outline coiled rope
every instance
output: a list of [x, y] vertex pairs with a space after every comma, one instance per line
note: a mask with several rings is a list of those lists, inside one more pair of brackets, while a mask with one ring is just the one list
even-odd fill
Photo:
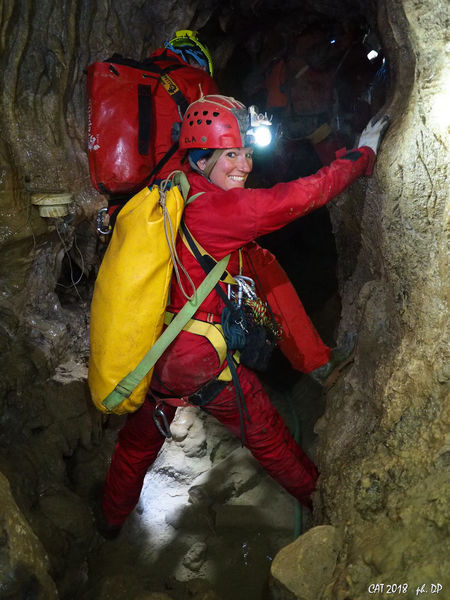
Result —
[[[190, 276], [180, 260], [176, 248], [176, 237], [174, 233], [170, 216], [167, 209], [166, 200], [166, 195], [172, 184], [173, 177], [177, 171], [173, 171], [166, 179], [161, 182], [160, 188], [160, 196], [159, 203], [162, 209], [165, 235], [173, 265], [175, 276], [181, 291], [185, 298], [191, 302], [195, 300], [196, 292], [195, 286]], [[181, 281], [180, 272], [180, 268], [185, 276], [192, 290], [191, 296], [187, 293]]]

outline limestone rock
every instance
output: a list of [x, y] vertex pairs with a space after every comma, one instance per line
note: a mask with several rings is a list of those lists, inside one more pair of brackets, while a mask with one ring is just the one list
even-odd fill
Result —
[[237, 497], [243, 492], [253, 487], [261, 476], [261, 471], [258, 465], [252, 458], [249, 452], [244, 448], [238, 448], [232, 452], [224, 459], [216, 464], [208, 471], [202, 474], [194, 481], [194, 485], [190, 488], [189, 493], [190, 501], [195, 504], [202, 504], [211, 505], [217, 502], [222, 503], [232, 497]]
[[333, 526], [318, 526], [308, 531], [288, 546], [284, 547], [276, 556], [271, 567], [271, 591], [273, 600], [318, 600], [333, 576], [342, 542], [340, 533]]
[[196, 572], [200, 569], [205, 560], [206, 556], [207, 547], [205, 543], [201, 542], [197, 542], [188, 551], [183, 559], [183, 565], [190, 570]]
[[206, 436], [203, 424], [203, 419], [200, 417], [198, 408], [189, 407], [177, 411], [176, 417], [170, 427], [173, 438], [182, 448], [185, 455], [190, 458], [201, 458], [206, 455]]
[[17, 506], [11, 494], [8, 481], [0, 472], [0, 505], [2, 509], [2, 516], [0, 520], [0, 588], [3, 598], [36, 598], [36, 600], [57, 600], [58, 596], [55, 584], [49, 574], [50, 565], [48, 557], [44, 549]]

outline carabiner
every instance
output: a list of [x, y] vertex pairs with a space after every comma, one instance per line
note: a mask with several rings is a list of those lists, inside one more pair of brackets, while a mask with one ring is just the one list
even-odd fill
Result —
[[256, 288], [255, 283], [253, 279], [247, 276], [237, 275], [234, 279], [238, 282], [239, 288], [242, 288], [242, 292], [250, 299], [254, 299], [257, 297], [256, 292]]
[[[170, 429], [170, 427], [163, 409], [160, 404], [156, 404], [153, 413], [153, 419], [155, 424], [161, 435], [167, 439], [171, 439], [172, 435]], [[161, 419], [162, 425], [161, 424], [158, 419]]]
[[109, 224], [105, 225], [103, 218], [105, 213], [108, 213], [108, 207], [103, 207], [98, 211], [96, 219], [96, 228], [98, 233], [104, 235], [109, 235], [111, 232], [111, 227]]

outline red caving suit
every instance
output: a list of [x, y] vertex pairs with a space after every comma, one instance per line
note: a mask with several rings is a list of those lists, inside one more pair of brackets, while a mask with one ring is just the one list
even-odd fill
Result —
[[[197, 242], [217, 261], [231, 252], [228, 272], [235, 276], [239, 271], [239, 249], [243, 249], [243, 274], [254, 278], [255, 270], [275, 315], [281, 324], [285, 341], [280, 345], [295, 367], [306, 373], [327, 362], [330, 352], [317, 335], [287, 277], [272, 255], [258, 246], [253, 240], [282, 227], [330, 201], [363, 174], [370, 174], [376, 156], [370, 148], [364, 147], [349, 153], [313, 175], [286, 183], [280, 183], [269, 189], [235, 189], [224, 191], [196, 173], [189, 173], [190, 193], [204, 192], [185, 208], [184, 218], [188, 229]], [[315, 466], [293, 439], [253, 371], [240, 364], [237, 369], [250, 420], [244, 418], [245, 445], [270, 475], [295, 497], [308, 506], [318, 476]], [[138, 501], [146, 472], [155, 459], [164, 441], [153, 421], [153, 403], [146, 401], [138, 411], [129, 415], [119, 434], [104, 490], [103, 509], [107, 520], [114, 525], [121, 525]], [[207, 338], [183, 330], [156, 364], [152, 387], [157, 391], [181, 397], [190, 395], [221, 372], [227, 364], [219, 361], [218, 354]], [[240, 436], [240, 419], [234, 386], [231, 381], [204, 409], [236, 435]], [[177, 240], [177, 254], [197, 287], [205, 277], [204, 271], [179, 236]], [[207, 322], [219, 323], [224, 304], [214, 289], [194, 317]], [[178, 312], [185, 303], [177, 281], [172, 279], [170, 312]], [[177, 409], [166, 404], [164, 411], [170, 423]]]

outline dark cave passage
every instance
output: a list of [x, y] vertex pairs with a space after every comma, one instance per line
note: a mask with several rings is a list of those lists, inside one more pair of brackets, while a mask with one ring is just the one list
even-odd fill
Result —
[[[248, 187], [269, 187], [277, 183], [311, 175], [334, 160], [337, 149], [354, 147], [363, 128], [381, 109], [386, 99], [388, 80], [388, 66], [376, 29], [361, 15], [347, 14], [346, 18], [334, 19], [319, 13], [294, 11], [280, 18], [279, 12], [267, 10], [256, 18], [254, 14], [240, 14], [236, 25], [229, 25], [228, 37], [232, 39], [226, 62], [220, 62], [216, 77], [222, 91], [241, 100], [247, 105], [256, 104], [259, 110], [270, 114], [276, 135], [269, 147], [255, 150], [253, 171], [248, 180]], [[340, 301], [336, 271], [338, 258], [328, 208], [324, 207], [258, 240], [261, 245], [273, 252], [293, 283], [311, 319], [326, 343], [331, 346], [335, 345], [340, 315]], [[280, 352], [276, 352], [272, 367], [266, 376], [270, 382], [292, 382], [298, 377]], [[220, 46], [225, 34], [212, 19], [201, 32], [213, 47]]]

